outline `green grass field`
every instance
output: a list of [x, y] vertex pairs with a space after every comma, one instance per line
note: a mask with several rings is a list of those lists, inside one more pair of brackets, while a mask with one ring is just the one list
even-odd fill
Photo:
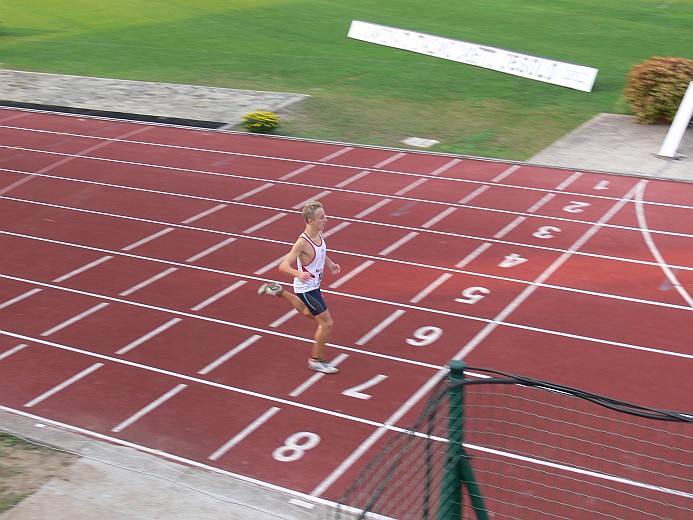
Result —
[[[0, 67], [10, 69], [263, 90], [291, 91], [313, 96], [282, 125], [281, 134], [398, 147], [402, 138], [416, 136], [442, 141], [433, 150], [519, 160], [526, 159], [599, 112], [623, 112], [622, 91], [629, 68], [653, 55], [693, 57], [693, 0], [476, 0], [458, 1], [426, 0], [245, 0], [121, 0], [110, 2], [91, 0], [5, 0], [0, 3]], [[349, 39], [345, 36], [354, 18], [599, 68], [594, 91], [586, 93], [434, 58]]]

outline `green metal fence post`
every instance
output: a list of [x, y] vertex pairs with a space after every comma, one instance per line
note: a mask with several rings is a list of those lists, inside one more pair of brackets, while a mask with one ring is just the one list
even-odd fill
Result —
[[[449, 392], [448, 444], [446, 461], [441, 486], [441, 493], [437, 520], [460, 520], [462, 513], [462, 474], [460, 466], [460, 461], [463, 456], [463, 434], [462, 430], [463, 422], [463, 387], [461, 386]], [[464, 380], [464, 372], [465, 364], [461, 361], [452, 360], [450, 364], [449, 380], [452, 383]]]
[[[470, 496], [472, 506], [478, 520], [488, 520], [488, 514], [467, 454], [464, 448], [464, 432], [463, 428], [464, 416], [464, 385], [459, 385], [458, 387], [450, 390], [449, 395], [448, 445], [446, 462], [442, 479], [440, 503], [438, 513], [438, 520], [462, 520], [462, 485], [465, 485]], [[466, 366], [464, 362], [452, 360], [449, 365], [450, 369], [449, 379], [451, 383], [465, 381], [464, 370]]]

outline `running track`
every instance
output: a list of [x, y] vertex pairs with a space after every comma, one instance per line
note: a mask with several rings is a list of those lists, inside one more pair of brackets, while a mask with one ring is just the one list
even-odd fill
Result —
[[[456, 157], [3, 109], [0, 113], [0, 400], [3, 410], [297, 493], [333, 501], [375, 453], [388, 431], [409, 425], [450, 359], [565, 384], [644, 405], [688, 411], [693, 388], [693, 184]], [[324, 202], [330, 221], [326, 235], [330, 256], [342, 266], [342, 275], [323, 280], [324, 294], [337, 323], [329, 354], [342, 371], [333, 377], [312, 373], [305, 366], [315, 325], [291, 311], [282, 300], [256, 296], [260, 282], [281, 277], [275, 267], [303, 228], [299, 209], [312, 198]]]

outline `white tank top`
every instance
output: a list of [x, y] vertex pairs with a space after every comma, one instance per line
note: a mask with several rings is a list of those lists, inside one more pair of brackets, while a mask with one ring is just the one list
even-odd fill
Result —
[[314, 259], [307, 265], [303, 266], [299, 257], [297, 260], [297, 269], [300, 271], [307, 271], [313, 276], [305, 283], [295, 276], [294, 281], [294, 292], [299, 293], [305, 293], [319, 288], [323, 273], [326, 256], [326, 247], [325, 240], [319, 232], [321, 245], [315, 244], [304, 232], [300, 236], [308, 242], [312, 247], [314, 251]]

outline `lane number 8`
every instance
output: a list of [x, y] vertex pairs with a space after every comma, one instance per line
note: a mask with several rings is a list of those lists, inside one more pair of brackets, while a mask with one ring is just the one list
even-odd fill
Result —
[[297, 432], [286, 438], [284, 445], [277, 448], [273, 451], [273, 458], [281, 462], [291, 462], [296, 461], [303, 457], [306, 451], [315, 447], [320, 443], [320, 436], [311, 432]]

